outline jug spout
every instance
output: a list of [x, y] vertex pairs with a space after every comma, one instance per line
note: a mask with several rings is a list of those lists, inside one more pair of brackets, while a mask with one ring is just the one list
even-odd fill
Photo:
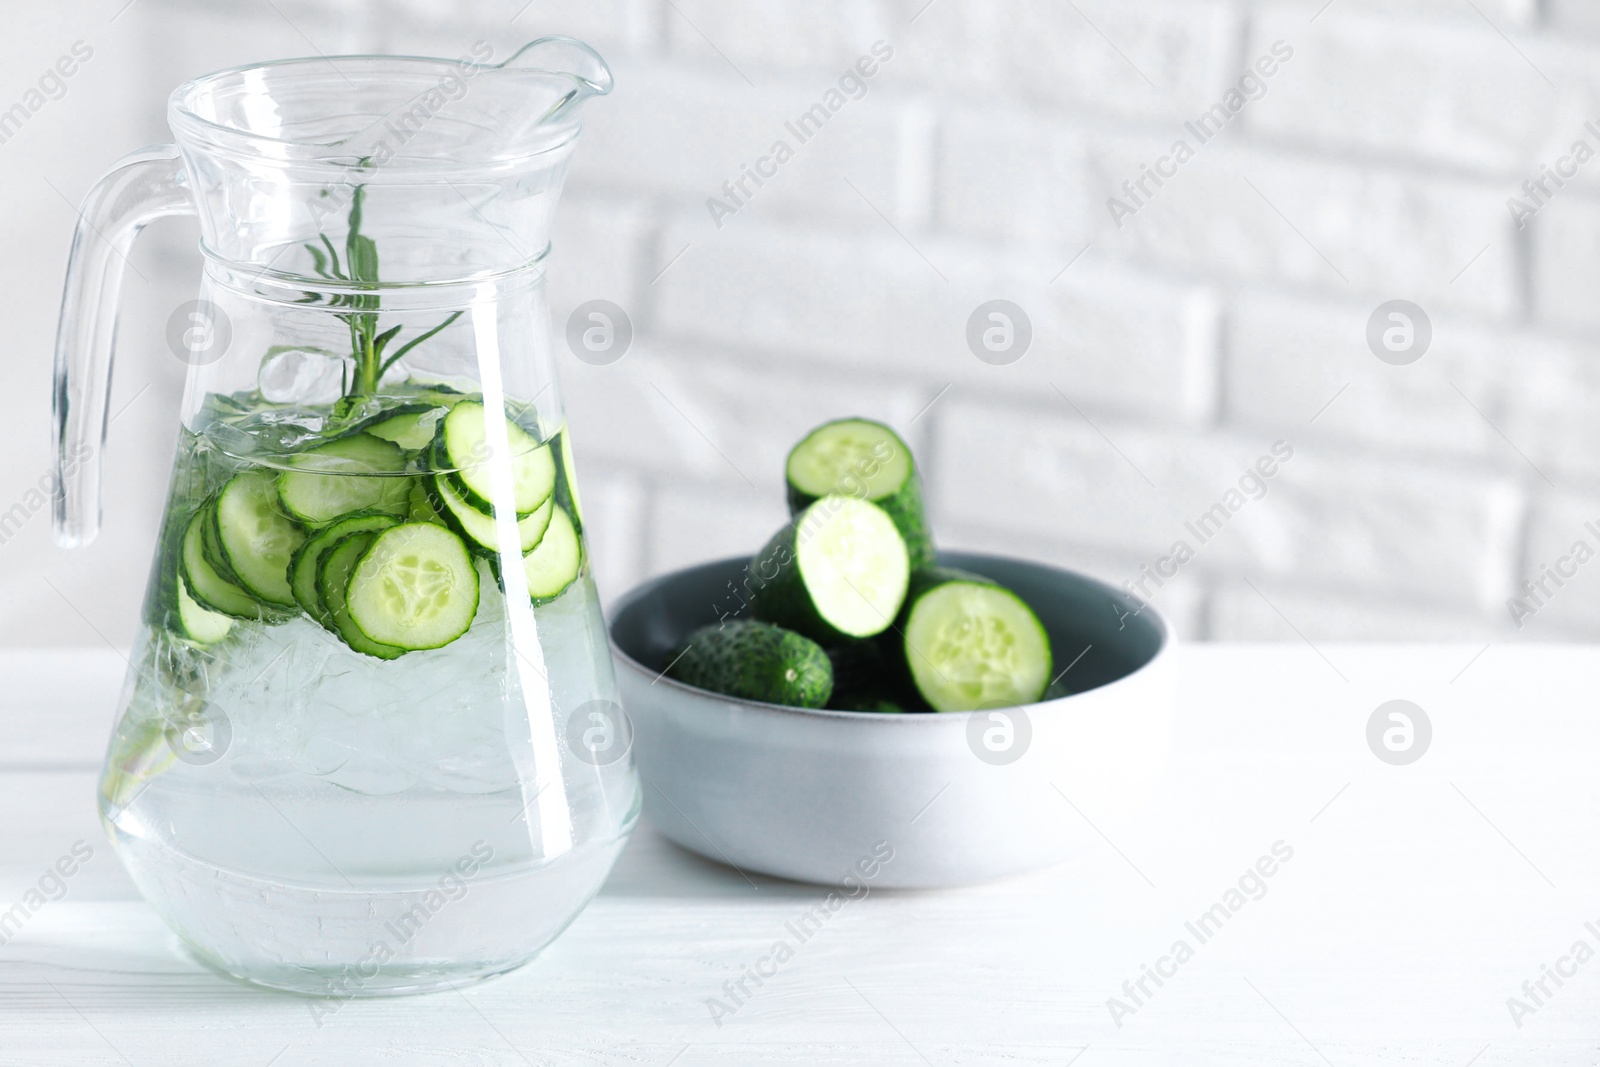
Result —
[[613, 89], [613, 78], [609, 66], [593, 48], [575, 38], [554, 35], [537, 39], [525, 45], [500, 65], [500, 69], [520, 69], [567, 75], [573, 79], [572, 89], [542, 116], [541, 121], [549, 121], [575, 109], [588, 97], [608, 94]]

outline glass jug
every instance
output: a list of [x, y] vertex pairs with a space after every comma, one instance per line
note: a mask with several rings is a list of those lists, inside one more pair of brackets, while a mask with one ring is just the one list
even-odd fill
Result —
[[199, 295], [168, 335], [189, 366], [169, 498], [98, 801], [108, 835], [143, 894], [204, 963], [264, 986], [339, 997], [426, 990], [507, 971], [527, 961], [571, 922], [602, 884], [637, 818], [641, 796], [585, 545], [584, 523], [554, 371], [543, 273], [548, 231], [587, 98], [611, 89], [607, 65], [580, 41], [545, 37], [496, 65], [487, 44], [460, 60], [366, 56], [290, 60], [214, 73], [176, 89], [168, 108], [176, 142], [126, 158], [90, 194], [74, 239], [56, 352], [57, 541], [85, 545], [99, 529], [99, 480], [121, 267], [138, 229], [156, 216], [196, 212], [206, 261]]

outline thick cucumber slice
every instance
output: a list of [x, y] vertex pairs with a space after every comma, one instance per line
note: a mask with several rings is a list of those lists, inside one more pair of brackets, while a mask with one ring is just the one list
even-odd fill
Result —
[[819, 645], [797, 633], [761, 622], [740, 621], [706, 626], [692, 633], [680, 653], [667, 669], [669, 676], [683, 683], [738, 698], [799, 707], [818, 708], [826, 706], [833, 688], [833, 675], [828, 656]]
[[984, 577], [952, 569], [935, 567], [922, 569], [914, 575], [903, 629], [905, 655], [915, 686], [936, 712], [951, 712], [1014, 706], [1039, 701], [1051, 680], [1052, 656], [1048, 634], [1030, 607], [1012, 592]]
[[[434, 475], [427, 479], [431, 504], [449, 527], [464, 538], [480, 554], [493, 555], [499, 553], [499, 535], [495, 519], [466, 501], [455, 482], [443, 475]], [[555, 507], [552, 495], [529, 516], [520, 519], [517, 524], [521, 553], [527, 553], [539, 544], [550, 522]]]
[[813, 430], [792, 449], [786, 461], [787, 492], [791, 514], [798, 514], [824, 495], [835, 493], [872, 501], [886, 511], [904, 536], [913, 569], [934, 562], [934, 551], [924, 507], [921, 482], [910, 448], [890, 427], [878, 422], [857, 417], [829, 422]]
[[291, 469], [277, 476], [277, 492], [287, 513], [304, 523], [315, 526], [356, 511], [378, 509], [403, 517], [408, 505], [413, 479], [401, 476], [407, 464], [401, 446], [366, 432], [332, 441], [289, 458]]
[[336, 629], [317, 588], [317, 578], [323, 555], [343, 538], [356, 533], [378, 532], [397, 524], [398, 520], [388, 514], [369, 512], [351, 516], [335, 521], [309, 537], [294, 554], [290, 568], [290, 587], [295, 600], [308, 615], [331, 630]]
[[[466, 401], [453, 407], [440, 426], [435, 459], [438, 466], [449, 471], [461, 494], [469, 503], [485, 512], [493, 510], [493, 451], [486, 435], [486, 410], [480, 402]], [[551, 495], [555, 486], [556, 464], [548, 444], [542, 444], [510, 420], [505, 420], [516, 510], [519, 517], [535, 512]]]
[[182, 577], [178, 577], [176, 586], [177, 598], [177, 616], [183, 637], [200, 644], [211, 644], [224, 639], [233, 627], [234, 619], [228, 615], [205, 608], [192, 597]]
[[405, 410], [370, 425], [365, 429], [367, 433], [393, 443], [408, 451], [418, 451], [428, 446], [435, 436], [438, 423], [448, 411], [443, 407], [426, 407], [418, 410]]
[[261, 616], [260, 606], [250, 594], [219, 573], [207, 556], [204, 545], [207, 534], [213, 530], [213, 516], [209, 507], [198, 511], [189, 522], [181, 549], [182, 578], [194, 599], [203, 607], [235, 617], [251, 619]]
[[910, 569], [905, 541], [889, 516], [877, 505], [841, 494], [822, 497], [776, 534], [750, 564], [754, 578], [759, 582], [752, 601], [756, 616], [826, 643], [873, 636], [887, 629], [902, 606]]
[[293, 606], [295, 602], [288, 580], [288, 565], [294, 552], [304, 540], [304, 534], [282, 510], [273, 472], [250, 471], [237, 475], [224, 486], [215, 505], [218, 543], [233, 575], [244, 589], [258, 599], [274, 605]]
[[379, 659], [392, 660], [404, 655], [407, 650], [372, 640], [350, 617], [347, 600], [348, 587], [361, 556], [367, 551], [377, 534], [371, 533], [355, 533], [344, 538], [323, 554], [317, 577], [317, 590], [333, 631], [353, 650]]
[[449, 644], [468, 632], [479, 602], [479, 581], [474, 561], [462, 539], [443, 527], [427, 523], [404, 523], [376, 535], [356, 565], [349, 581], [346, 603], [349, 618], [373, 641], [407, 650], [433, 649]]
[[555, 508], [550, 518], [548, 527], [535, 548], [524, 557], [523, 565], [530, 596], [537, 601], [550, 600], [561, 594], [577, 578], [582, 562], [582, 544], [573, 523], [563, 508]]

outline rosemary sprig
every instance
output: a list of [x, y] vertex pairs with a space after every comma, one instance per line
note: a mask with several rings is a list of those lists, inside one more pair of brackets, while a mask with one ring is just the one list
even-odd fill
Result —
[[[379, 258], [376, 243], [362, 232], [365, 184], [355, 186], [349, 214], [344, 258], [342, 264], [338, 251], [326, 233], [319, 234], [320, 244], [308, 243], [304, 246], [312, 258], [313, 269], [319, 277], [351, 283], [375, 291], [339, 294], [331, 299], [331, 305], [351, 309], [340, 314], [351, 332], [351, 373], [347, 379], [342, 375], [342, 389], [346, 399], [374, 394], [384, 374], [408, 352], [445, 329], [461, 316], [462, 310], [454, 312], [437, 325], [399, 348], [387, 359], [383, 358], [386, 348], [403, 330], [399, 324], [379, 333]], [[300, 302], [311, 303], [321, 299], [317, 294], [307, 293]]]

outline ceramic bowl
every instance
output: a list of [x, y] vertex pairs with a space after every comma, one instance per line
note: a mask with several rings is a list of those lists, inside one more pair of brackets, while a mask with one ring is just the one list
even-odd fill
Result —
[[645, 782], [644, 813], [665, 835], [687, 849], [739, 869], [813, 883], [908, 888], [968, 884], [1045, 868], [1100, 840], [1090, 820], [1115, 816], [1151, 795], [1169, 752], [1173, 697], [1170, 629], [1151, 605], [1132, 615], [1126, 596], [1099, 580], [1056, 567], [993, 556], [950, 552], [940, 562], [988, 576], [1014, 590], [1033, 607], [1050, 634], [1056, 671], [1074, 695], [1013, 708], [963, 713], [890, 714], [800, 709], [732, 698], [681, 684], [661, 674], [690, 632], [736, 608], [747, 558], [707, 563], [650, 580], [624, 597], [610, 613], [620, 693], [633, 725], [636, 762]]

